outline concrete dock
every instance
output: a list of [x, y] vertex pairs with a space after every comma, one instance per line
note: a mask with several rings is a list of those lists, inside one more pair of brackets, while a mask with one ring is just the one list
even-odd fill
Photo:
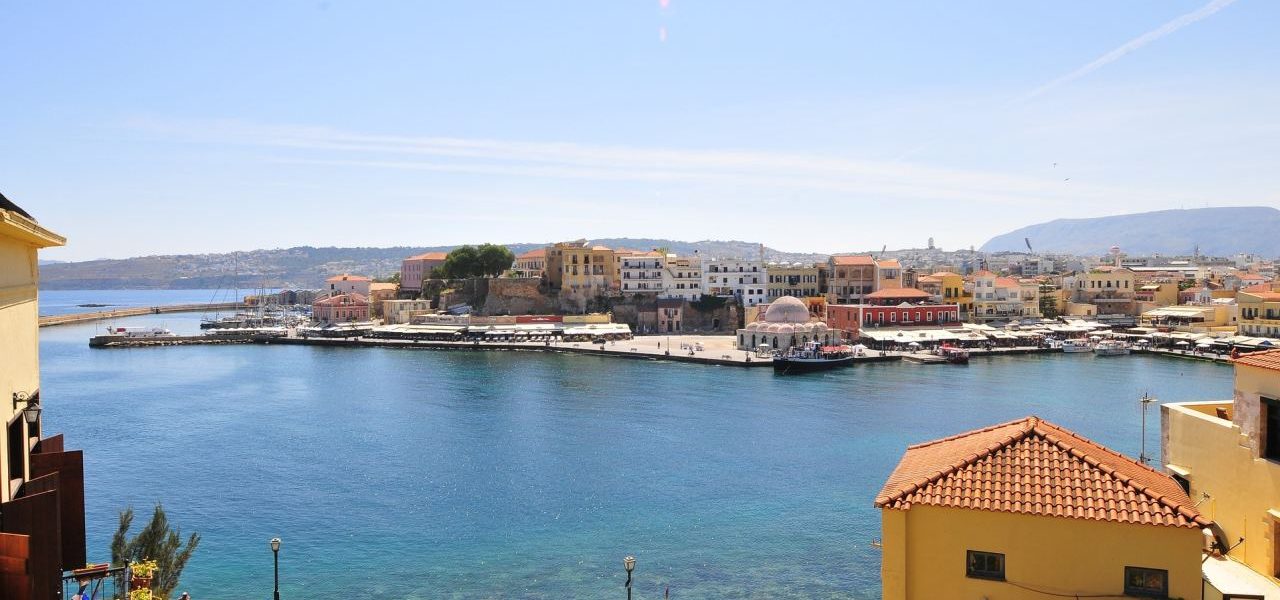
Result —
[[39, 326], [44, 327], [80, 323], [108, 319], [141, 316], [152, 314], [237, 310], [246, 308], [245, 304], [237, 302], [227, 303], [167, 305], [163, 306], [139, 307], [123, 308], [103, 311], [43, 316], [39, 317]]

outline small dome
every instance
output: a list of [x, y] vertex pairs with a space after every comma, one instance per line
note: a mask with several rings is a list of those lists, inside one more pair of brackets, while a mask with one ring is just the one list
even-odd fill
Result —
[[783, 334], [790, 334], [795, 332], [794, 326], [787, 324], [783, 324], [778, 326], [777, 332]]
[[773, 333], [778, 333], [780, 326], [779, 324], [769, 324], [765, 329], [766, 332]]
[[792, 296], [783, 296], [769, 305], [765, 313], [764, 320], [770, 323], [805, 323], [809, 321], [810, 317], [808, 309], [804, 302]]
[[822, 322], [816, 322], [813, 326], [815, 331], [821, 332], [825, 332], [828, 330], [828, 326]]
[[751, 322], [746, 325], [745, 330], [754, 332], [759, 329], [761, 324], [758, 322]]

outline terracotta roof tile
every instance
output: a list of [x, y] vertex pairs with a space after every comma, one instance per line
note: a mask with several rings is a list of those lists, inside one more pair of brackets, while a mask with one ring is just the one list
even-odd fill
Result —
[[445, 260], [447, 257], [447, 253], [443, 252], [429, 252], [409, 257], [407, 260]]
[[1237, 364], [1280, 371], [1280, 349], [1255, 352], [1243, 355], [1234, 361]]
[[326, 282], [353, 281], [371, 281], [371, 279], [363, 276], [346, 274], [333, 276], [327, 279]]
[[932, 296], [929, 293], [915, 288], [885, 288], [872, 293], [867, 294], [866, 298], [871, 299], [894, 298], [928, 298]]
[[537, 248], [524, 253], [518, 256], [519, 259], [525, 259], [540, 258], [545, 257], [546, 252], [546, 248]]
[[1210, 523], [1197, 512], [1182, 488], [1168, 476], [1069, 431], [1034, 417], [1029, 417], [910, 447], [874, 502], [878, 508], [907, 509], [916, 504], [1096, 520], [1181, 527], [1202, 527]]
[[874, 259], [869, 255], [855, 255], [851, 256], [845, 255], [831, 256], [834, 264], [838, 266], [874, 266]]

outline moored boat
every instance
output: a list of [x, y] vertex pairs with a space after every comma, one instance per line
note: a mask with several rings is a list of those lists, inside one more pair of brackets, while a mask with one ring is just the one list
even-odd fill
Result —
[[798, 348], [793, 347], [784, 352], [775, 352], [773, 359], [773, 366], [776, 374], [792, 374], [828, 370], [853, 364], [855, 356], [854, 350], [848, 346], [822, 346], [817, 342], [809, 342]]
[[1123, 341], [1117, 340], [1105, 340], [1098, 343], [1094, 349], [1094, 353], [1099, 356], [1117, 356], [1130, 354], [1131, 350], [1128, 344]]
[[1079, 339], [1069, 339], [1063, 341], [1061, 346], [1063, 353], [1084, 353], [1091, 352], [1092, 348], [1087, 340]]
[[968, 364], [970, 355], [968, 349], [952, 346], [944, 346], [939, 349], [942, 355], [948, 363], [955, 364]]

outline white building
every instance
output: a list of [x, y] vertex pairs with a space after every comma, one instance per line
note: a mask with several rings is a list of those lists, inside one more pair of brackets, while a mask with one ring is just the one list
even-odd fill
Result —
[[702, 283], [703, 293], [711, 296], [736, 298], [744, 306], [753, 306], [767, 302], [767, 283], [766, 268], [762, 260], [726, 259], [711, 259], [702, 262]]
[[371, 282], [371, 278], [356, 275], [345, 274], [331, 277], [326, 280], [326, 289], [331, 296], [342, 294], [354, 293], [359, 294], [367, 298], [370, 294]]
[[620, 276], [620, 291], [624, 296], [639, 293], [651, 293], [660, 294], [665, 290], [663, 273], [666, 267], [665, 256], [657, 252], [646, 252], [619, 256]]
[[690, 257], [679, 257], [674, 254], [667, 254], [663, 271], [663, 291], [660, 296], [661, 298], [697, 301], [703, 293], [701, 260], [698, 256]]

